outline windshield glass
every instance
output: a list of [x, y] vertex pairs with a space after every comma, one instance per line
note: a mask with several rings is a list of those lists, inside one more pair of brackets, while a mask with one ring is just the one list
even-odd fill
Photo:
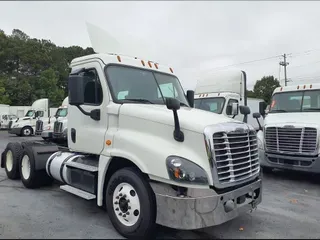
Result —
[[10, 120], [18, 118], [15, 116], [17, 115], [9, 115], [9, 118]]
[[277, 93], [273, 95], [270, 107], [269, 113], [292, 112], [301, 112], [320, 111], [320, 90], [309, 90], [305, 91], [297, 91]]
[[169, 97], [177, 99], [183, 105], [189, 106], [183, 90], [177, 77], [168, 74], [149, 71], [147, 70], [129, 67], [121, 66], [110, 66], [106, 68], [106, 73], [108, 77], [115, 100], [113, 101], [122, 103], [129, 102], [138, 102], [158, 104], [165, 104], [164, 98]]
[[214, 97], [212, 98], [207, 98], [195, 99], [194, 102], [195, 108], [201, 109], [207, 111], [213, 112], [216, 113], [221, 114], [225, 103], [225, 98], [221, 97]]
[[26, 117], [32, 117], [34, 115], [35, 111], [33, 110], [28, 110], [25, 116]]
[[66, 108], [60, 108], [62, 109], [58, 109], [55, 115], [57, 117], [66, 117], [68, 112], [68, 109]]

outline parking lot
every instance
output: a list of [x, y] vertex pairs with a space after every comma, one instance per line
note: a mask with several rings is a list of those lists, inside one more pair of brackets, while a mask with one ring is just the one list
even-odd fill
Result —
[[[179, 231], [158, 226], [158, 238], [171, 238], [175, 239], [192, 238], [216, 238], [220, 239], [229, 238], [284, 238], [288, 239], [299, 238], [320, 238], [320, 177], [312, 176], [307, 174], [287, 173], [276, 171], [271, 174], [264, 174], [263, 191], [263, 200], [256, 210], [222, 225], [197, 231]], [[0, 169], [0, 201], [1, 205], [0, 218], [0, 238], [122, 238], [114, 229], [105, 211], [97, 207], [94, 202], [87, 201], [60, 190], [58, 186], [33, 190], [25, 189], [19, 180], [13, 181], [7, 179], [4, 169]], [[9, 135], [6, 131], [0, 131], [0, 151], [2, 152], [9, 141], [20, 141], [38, 139], [35, 137], [23, 138]]]

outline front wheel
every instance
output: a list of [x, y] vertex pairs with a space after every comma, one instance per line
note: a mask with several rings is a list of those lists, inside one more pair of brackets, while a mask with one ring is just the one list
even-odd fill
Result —
[[142, 238], [151, 237], [154, 233], [156, 217], [156, 202], [154, 193], [150, 185], [140, 172], [134, 168], [123, 168], [114, 173], [111, 177], [107, 185], [106, 198], [105, 198], [107, 210], [111, 221], [116, 230], [122, 235], [127, 238], [133, 238], [140, 237]]
[[31, 136], [33, 132], [33, 129], [30, 127], [28, 126], [21, 129], [21, 135], [24, 136]]

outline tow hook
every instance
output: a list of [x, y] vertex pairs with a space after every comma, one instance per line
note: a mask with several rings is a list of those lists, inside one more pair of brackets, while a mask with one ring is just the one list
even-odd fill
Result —
[[252, 191], [251, 196], [252, 199], [251, 204], [252, 208], [250, 212], [250, 213], [254, 212], [252, 211], [257, 209], [257, 202], [254, 198], [254, 191]]

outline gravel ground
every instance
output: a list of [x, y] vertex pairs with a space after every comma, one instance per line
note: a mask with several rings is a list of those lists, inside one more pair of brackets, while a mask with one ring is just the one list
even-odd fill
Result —
[[[320, 178], [304, 174], [276, 172], [264, 175], [263, 190], [263, 200], [256, 210], [224, 224], [199, 231], [179, 231], [159, 226], [157, 230], [158, 238], [184, 239], [189, 238], [241, 238], [245, 239], [266, 238], [272, 239], [281, 238], [291, 239], [298, 238], [320, 238]], [[0, 217], [0, 238], [80, 238], [122, 238], [114, 229], [105, 211], [97, 207], [94, 202], [88, 202], [71, 194], [62, 191], [57, 186], [32, 190], [25, 189], [19, 180], [15, 181], [7, 179], [4, 169], [0, 169], [0, 202], [1, 206]], [[34, 137], [27, 138], [11, 136], [5, 131], [0, 131], [0, 151], [2, 152], [9, 141], [20, 141], [38, 139]]]

